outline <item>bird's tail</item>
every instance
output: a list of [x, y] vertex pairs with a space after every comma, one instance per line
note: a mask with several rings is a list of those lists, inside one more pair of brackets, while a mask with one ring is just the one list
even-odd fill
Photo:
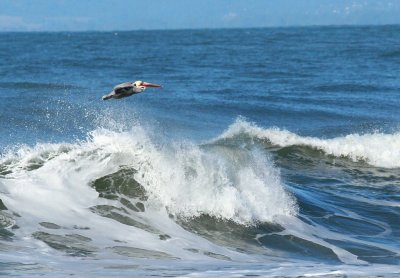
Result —
[[107, 100], [113, 97], [114, 95], [112, 91], [110, 94], [106, 95], [105, 94], [102, 98], [102, 100]]

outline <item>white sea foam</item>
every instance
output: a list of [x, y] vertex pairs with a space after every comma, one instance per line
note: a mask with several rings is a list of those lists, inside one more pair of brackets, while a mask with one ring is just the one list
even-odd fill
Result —
[[329, 155], [340, 157], [348, 157], [354, 161], [365, 161], [369, 164], [377, 167], [394, 168], [400, 167], [400, 133], [388, 134], [378, 133], [358, 135], [360, 134], [351, 134], [346, 136], [329, 139], [322, 139], [314, 137], [304, 137], [288, 131], [277, 128], [262, 128], [257, 126], [242, 119], [239, 119], [233, 124], [220, 136], [216, 139], [224, 139], [233, 138], [239, 135], [247, 135], [251, 137], [269, 141], [273, 144], [283, 147], [295, 145], [302, 145], [311, 147], [322, 151]]
[[130, 165], [138, 171], [135, 176], [136, 181], [143, 185], [150, 197], [151, 202], [168, 208], [169, 212], [186, 217], [192, 217], [207, 214], [219, 218], [232, 220], [244, 224], [250, 224], [256, 221], [275, 221], [279, 215], [296, 215], [296, 209], [295, 202], [285, 190], [280, 179], [279, 173], [265, 155], [256, 150], [250, 152], [246, 151], [223, 149], [208, 151], [190, 143], [177, 143], [167, 147], [154, 144], [142, 129], [136, 128], [134, 133], [116, 133], [105, 130], [97, 130], [92, 133], [92, 143], [109, 153], [119, 153], [127, 159]]

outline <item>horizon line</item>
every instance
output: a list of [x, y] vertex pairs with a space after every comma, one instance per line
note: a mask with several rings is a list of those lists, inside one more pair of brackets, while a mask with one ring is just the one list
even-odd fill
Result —
[[95, 29], [81, 30], [62, 30], [64, 29], [56, 30], [0, 30], [0, 33], [75, 33], [98, 32], [110, 33], [127, 32], [150, 31], [185, 31], [208, 30], [233, 30], [256, 29], [275, 29], [298, 28], [303, 28], [326, 27], [372, 27], [395, 26], [400, 26], [400, 23], [366, 24], [353, 24], [321, 24], [287, 25], [278, 25], [264, 26], [242, 27], [204, 27], [182, 28], [164, 28], [166, 29], [158, 28], [142, 28], [126, 30], [121, 29], [99, 30]]

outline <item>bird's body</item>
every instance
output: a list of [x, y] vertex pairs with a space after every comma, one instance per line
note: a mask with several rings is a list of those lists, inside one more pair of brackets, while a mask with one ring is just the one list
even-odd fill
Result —
[[114, 87], [112, 92], [102, 97], [103, 100], [107, 100], [111, 98], [119, 99], [143, 92], [148, 87], [161, 87], [160, 85], [156, 84], [149, 83], [141, 81], [136, 81], [134, 82], [128, 82], [122, 83]]

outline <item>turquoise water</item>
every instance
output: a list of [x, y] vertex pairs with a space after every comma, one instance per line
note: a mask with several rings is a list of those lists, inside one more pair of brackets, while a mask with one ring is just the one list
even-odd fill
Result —
[[[97, 276], [243, 276], [247, 275], [296, 277], [304, 275], [341, 276], [381, 275], [390, 277], [399, 275], [400, 200], [399, 181], [400, 154], [399, 107], [400, 26], [395, 26], [365, 27], [326, 27], [208, 30], [60, 33], [0, 33], [0, 198], [2, 202], [0, 214], [0, 272], [6, 275]], [[101, 96], [109, 92], [116, 84], [134, 80], [163, 84], [163, 89], [148, 89], [144, 93], [120, 100], [101, 101]]]

